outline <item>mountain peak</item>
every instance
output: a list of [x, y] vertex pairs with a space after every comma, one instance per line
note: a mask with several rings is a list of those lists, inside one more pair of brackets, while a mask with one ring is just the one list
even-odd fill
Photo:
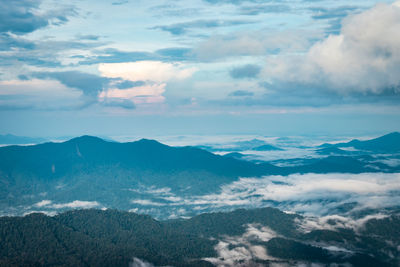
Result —
[[98, 137], [94, 136], [87, 135], [83, 135], [83, 136], [73, 138], [65, 142], [83, 143], [89, 142], [93, 143], [94, 142], [100, 143], [98, 142], [106, 142], [106, 141]]
[[149, 145], [162, 145], [166, 146], [165, 145], [157, 141], [158, 140], [150, 139], [143, 138], [139, 140], [134, 142], [135, 143]]

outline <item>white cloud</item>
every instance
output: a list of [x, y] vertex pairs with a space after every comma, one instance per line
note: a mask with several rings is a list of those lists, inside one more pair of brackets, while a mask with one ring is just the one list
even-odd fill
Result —
[[52, 202], [53, 201], [47, 200], [43, 200], [39, 202], [33, 205], [37, 207], [42, 207], [50, 205]]
[[134, 199], [136, 200], [132, 200], [131, 203], [145, 206], [165, 206], [166, 204], [164, 203], [154, 202], [150, 200], [142, 199]]
[[266, 249], [262, 246], [252, 244], [254, 240], [267, 242], [271, 239], [278, 236], [276, 233], [267, 227], [257, 224], [248, 224], [246, 231], [242, 236], [226, 236], [221, 240], [219, 240], [218, 244], [214, 247], [218, 255], [216, 258], [205, 258], [204, 260], [208, 261], [218, 266], [258, 266], [253, 260], [276, 260], [276, 258], [269, 256]]
[[113, 88], [106, 91], [102, 91], [99, 95], [100, 102], [115, 98], [118, 99], [123, 99], [130, 100], [136, 104], [151, 103], [160, 103], [164, 102], [165, 98], [162, 94], [165, 92], [165, 88], [166, 84], [162, 83], [160, 84], [148, 84], [141, 86], [125, 89], [121, 89]]
[[397, 205], [400, 205], [400, 197], [396, 196], [393, 192], [400, 192], [400, 173], [373, 173], [351, 174], [342, 173], [322, 174], [310, 174], [294, 174], [286, 176], [268, 176], [261, 178], [242, 178], [230, 184], [223, 185], [218, 193], [187, 198], [182, 201], [181, 204], [188, 205], [200, 205], [213, 208], [218, 208], [234, 206], [253, 207], [261, 207], [267, 205], [266, 203], [274, 202], [277, 207], [283, 210], [306, 213], [304, 214], [315, 215], [329, 214], [345, 203], [358, 203], [355, 209], [372, 208], [379, 208]]
[[[382, 3], [360, 14], [352, 15], [343, 20], [341, 32], [339, 35], [332, 35], [312, 46], [306, 55], [286, 57], [279, 56], [270, 58], [267, 63], [266, 72], [267, 76], [278, 80], [318, 85], [323, 88], [329, 87], [342, 93], [353, 92], [365, 92], [382, 93], [385, 89], [400, 86], [400, 1], [391, 5]], [[398, 87], [396, 93], [400, 93]]]
[[53, 211], [40, 211], [30, 210], [30, 211], [23, 213], [23, 217], [24, 216], [35, 213], [39, 213], [44, 214], [48, 216], [53, 216], [57, 215], [57, 212]]
[[339, 215], [331, 215], [319, 217], [305, 217], [301, 220], [296, 219], [300, 230], [306, 233], [315, 230], [330, 230], [334, 231], [337, 229], [344, 229], [342, 228], [352, 229], [357, 232], [363, 229], [366, 222], [372, 219], [383, 219], [389, 216], [385, 214], [379, 213], [365, 216], [361, 218], [355, 219], [350, 217], [346, 217]]
[[138, 62], [114, 63], [107, 63], [99, 64], [98, 68], [102, 76], [109, 78], [120, 78], [132, 81], [143, 81], [144, 85], [125, 89], [111, 88], [100, 93], [99, 97], [100, 101], [106, 101], [111, 99], [122, 100], [129, 100], [136, 104], [149, 104], [162, 103], [166, 100], [163, 94], [168, 82], [175, 80], [183, 80], [192, 76], [196, 69], [179, 63], [168, 63], [157, 61], [136, 61]]
[[185, 79], [190, 77], [196, 70], [195, 68], [191, 68], [187, 67], [183, 64], [173, 63], [168, 63], [157, 61], [136, 61], [138, 62], [114, 63], [107, 63], [99, 64], [98, 68], [102, 76], [113, 78], [122, 78], [126, 80], [137, 81], [151, 81], [161, 83], [174, 79]]
[[51, 207], [56, 209], [69, 208], [81, 208], [88, 209], [98, 207], [101, 205], [96, 201], [83, 201], [75, 200], [75, 201], [67, 203], [59, 204], [55, 204], [51, 205]]

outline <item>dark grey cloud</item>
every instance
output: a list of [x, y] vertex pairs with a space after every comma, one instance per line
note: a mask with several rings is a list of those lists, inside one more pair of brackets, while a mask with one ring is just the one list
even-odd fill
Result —
[[286, 13], [291, 11], [291, 7], [287, 5], [279, 4], [273, 4], [271, 5], [256, 5], [242, 6], [240, 9], [240, 13], [244, 15], [257, 15], [263, 13]]
[[187, 22], [171, 24], [172, 25], [166, 25], [156, 26], [151, 29], [159, 29], [163, 31], [166, 31], [174, 35], [181, 35], [187, 33], [188, 29], [199, 28], [211, 28], [224, 27], [255, 23], [253, 21], [243, 20], [194, 20], [196, 21], [191, 21]]
[[155, 51], [155, 54], [160, 56], [163, 60], [167, 60], [169, 59], [175, 61], [184, 61], [193, 60], [194, 58], [194, 54], [192, 53], [192, 49], [188, 48], [176, 47], [174, 48], [168, 48], [162, 49]]
[[256, 78], [260, 72], [261, 71], [261, 67], [257, 65], [249, 64], [234, 68], [229, 72], [229, 73], [231, 77], [236, 79], [251, 78]]
[[120, 89], [125, 89], [135, 87], [141, 86], [145, 85], [145, 82], [141, 81], [132, 81], [127, 80], [119, 82], [116, 85], [117, 88]]
[[108, 98], [103, 101], [99, 103], [102, 105], [108, 107], [118, 107], [126, 109], [134, 109], [136, 108], [135, 104], [131, 101], [127, 99], [119, 99], [111, 98], [113, 99]]
[[[41, 72], [33, 73], [31, 77], [42, 79], [52, 79], [57, 80], [68, 87], [77, 89], [82, 91], [84, 104], [78, 108], [84, 108], [93, 104], [97, 104], [110, 107], [120, 107], [126, 109], [134, 109], [136, 105], [131, 101], [126, 99], [106, 98], [99, 101], [98, 95], [101, 91], [106, 90], [111, 86], [114, 86], [120, 89], [124, 89], [143, 85], [145, 82], [139, 81], [134, 82], [115, 78], [106, 78], [93, 74], [76, 71], [65, 71], [63, 72]], [[22, 78], [29, 78], [26, 76], [22, 76]]]
[[29, 40], [22, 38], [18, 36], [13, 36], [8, 33], [0, 33], [0, 51], [6, 51], [18, 48], [23, 49], [28, 49], [32, 50], [36, 47], [35, 43]]
[[356, 106], [362, 104], [370, 105], [395, 106], [400, 102], [400, 87], [389, 88], [380, 94], [356, 92], [345, 95], [339, 93], [321, 86], [289, 82], [274, 81], [270, 83], [266, 82], [260, 82], [259, 86], [265, 88], [265, 93], [257, 95], [247, 90], [239, 90], [231, 92], [225, 99], [215, 100], [197, 99], [198, 103], [206, 107], [221, 106], [240, 107], [292, 107], [296, 108], [309, 107], [313, 108], [330, 107], [338, 105], [343, 105]]
[[[100, 93], [111, 88], [117, 88], [124, 89], [130, 87], [139, 86], [144, 83], [139, 81], [133, 82], [124, 80], [117, 78], [107, 78], [88, 73], [77, 71], [65, 71], [61, 72], [39, 72], [28, 74], [24, 74], [18, 75], [18, 79], [27, 83], [20, 86], [30, 86], [29, 80], [33, 79], [50, 80], [55, 80], [69, 88], [79, 90], [82, 94], [77, 93], [58, 98], [57, 93], [52, 94], [52, 88], [48, 88], [48, 93], [41, 95], [37, 93], [37, 88], [33, 87], [33, 94], [19, 93], [17, 92], [0, 96], [0, 110], [7, 110], [29, 109], [42, 110], [80, 110], [93, 105], [108, 107], [119, 107], [125, 109], [135, 109], [134, 103], [130, 99], [117, 98], [99, 97]], [[63, 89], [66, 93], [69, 89]], [[2, 87], [7, 86], [3, 84]]]
[[34, 73], [33, 75], [35, 78], [44, 79], [48, 78], [57, 80], [63, 84], [69, 87], [78, 89], [82, 91], [84, 95], [93, 97], [97, 97], [97, 94], [103, 90], [109, 83], [110, 79], [95, 75], [78, 71], [65, 71], [63, 72], [42, 72]]
[[239, 90], [235, 91], [229, 94], [229, 96], [240, 97], [245, 97], [254, 96], [254, 93], [249, 91], [242, 90]]
[[42, 2], [39, 0], [18, 0], [16, 1], [0, 0], [0, 32], [10, 32], [16, 34], [26, 34], [47, 26], [50, 24], [61, 24], [68, 21], [68, 16], [75, 14], [75, 10], [70, 7], [51, 11], [43, 13], [36, 12]]

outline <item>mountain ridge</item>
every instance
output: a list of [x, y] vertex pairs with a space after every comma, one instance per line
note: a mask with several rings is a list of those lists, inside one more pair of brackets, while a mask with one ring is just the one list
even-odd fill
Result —
[[400, 132], [394, 132], [375, 138], [363, 141], [356, 139], [350, 140], [352, 141], [347, 142], [332, 144], [326, 143], [321, 145], [320, 148], [333, 147], [339, 148], [348, 147], [354, 147], [355, 149], [364, 150], [375, 152], [400, 152]]

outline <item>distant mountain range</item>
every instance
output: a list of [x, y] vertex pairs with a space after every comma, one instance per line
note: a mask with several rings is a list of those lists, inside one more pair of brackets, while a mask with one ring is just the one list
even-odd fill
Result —
[[277, 150], [280, 151], [284, 150], [280, 148], [272, 145], [262, 140], [258, 139], [253, 139], [251, 140], [234, 142], [228, 146], [221, 146], [201, 145], [196, 147], [212, 152], [227, 152], [248, 151], [273, 151]]
[[362, 141], [355, 139], [351, 141], [346, 143], [328, 144], [324, 144], [319, 147], [323, 148], [353, 148], [359, 150], [371, 152], [376, 153], [396, 153], [400, 152], [400, 132], [395, 132], [370, 140]]
[[[135, 142], [123, 143], [105, 141], [99, 138], [90, 136], [83, 136], [60, 143], [47, 143], [30, 146], [9, 146], [0, 148], [0, 214], [22, 214], [33, 209], [35, 204], [43, 200], [51, 200], [55, 202], [68, 203], [78, 200], [87, 201], [97, 201], [108, 207], [126, 210], [132, 209], [132, 196], [140, 197], [140, 190], [144, 188], [169, 188], [174, 195], [179, 197], [205, 194], [218, 191], [221, 185], [233, 182], [242, 177], [259, 177], [265, 175], [286, 175], [294, 173], [331, 173], [396, 172], [400, 170], [400, 166], [391, 166], [363, 158], [347, 156], [330, 156], [320, 159], [306, 160], [303, 165], [291, 167], [278, 167], [265, 162], [258, 164], [238, 159], [239, 155], [227, 156], [220, 156], [195, 147], [171, 147], [152, 140], [143, 139]], [[164, 202], [158, 205], [170, 204], [173, 199], [166, 196]], [[145, 203], [139, 199], [139, 203]]]
[[37, 138], [21, 136], [16, 136], [11, 134], [7, 134], [5, 135], [0, 135], [0, 144], [12, 145], [23, 144], [36, 144], [45, 142], [47, 140], [43, 138]]
[[400, 217], [396, 213], [384, 218], [369, 218], [358, 228], [342, 226], [340, 219], [332, 218], [326, 225], [308, 229], [303, 227], [310, 225], [312, 219], [294, 214], [287, 214], [272, 208], [250, 210], [238, 210], [228, 213], [219, 213], [203, 214], [187, 220], [179, 220], [157, 221], [148, 216], [113, 210], [88, 210], [70, 211], [51, 217], [41, 214], [31, 214], [24, 217], [0, 217], [0, 266], [126, 266], [130, 264], [134, 266], [195, 266], [270, 266], [275, 263], [281, 266], [318, 266], [322, 265], [341, 266], [399, 266], [400, 253], [398, 249], [400, 237]]

